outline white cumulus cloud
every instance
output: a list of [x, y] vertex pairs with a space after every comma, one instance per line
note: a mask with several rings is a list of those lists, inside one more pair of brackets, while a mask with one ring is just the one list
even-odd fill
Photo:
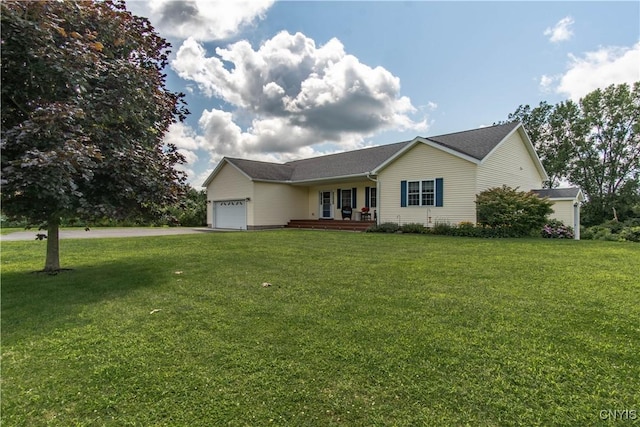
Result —
[[553, 86], [558, 79], [560, 77], [556, 76], [542, 75], [539, 82], [540, 88], [543, 92], [548, 92], [552, 90]]
[[[335, 38], [318, 47], [314, 40], [300, 33], [281, 32], [254, 49], [248, 41], [240, 41], [223, 48], [217, 48], [211, 56], [196, 39], [190, 38], [184, 41], [171, 65], [181, 78], [194, 82], [205, 95], [221, 99], [232, 108], [233, 112], [214, 109], [203, 111], [199, 124], [203, 134], [203, 146], [215, 157], [220, 155], [262, 157], [277, 154], [279, 158], [310, 154], [309, 146], [332, 142], [347, 150], [364, 143], [364, 138], [386, 129], [426, 130], [426, 119], [414, 120], [417, 111], [409, 98], [400, 94], [400, 80], [386, 69], [363, 64], [355, 56], [347, 54], [341, 42]], [[236, 123], [239, 116], [249, 117], [250, 125], [243, 129]]]
[[148, 17], [154, 26], [166, 37], [172, 37], [183, 39], [190, 37], [203, 41], [219, 40], [228, 38], [236, 34], [247, 26], [264, 17], [265, 13], [273, 4], [275, 0], [149, 0], [147, 1], [128, 1], [126, 6], [136, 14]]
[[571, 27], [574, 23], [573, 17], [567, 16], [558, 21], [554, 27], [549, 27], [544, 31], [544, 35], [549, 37], [549, 41], [555, 43], [568, 40], [573, 36], [573, 32]]
[[612, 84], [633, 83], [640, 80], [640, 41], [631, 47], [603, 47], [595, 51], [588, 52], [581, 57], [570, 55], [569, 69], [560, 77], [556, 91], [576, 101], [590, 92], [599, 88], [604, 88]]

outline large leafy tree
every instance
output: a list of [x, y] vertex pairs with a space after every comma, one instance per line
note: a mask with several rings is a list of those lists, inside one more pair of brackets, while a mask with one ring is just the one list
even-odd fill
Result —
[[509, 115], [509, 120], [519, 120], [524, 124], [550, 177], [546, 185], [552, 188], [564, 180], [582, 188], [588, 200], [585, 210], [585, 220], [590, 223], [598, 223], [614, 216], [624, 216], [639, 199], [638, 192], [640, 188], [640, 81], [631, 86], [627, 84], [614, 85], [593, 91], [577, 102], [569, 100], [553, 105], [543, 102], [538, 107], [520, 106], [514, 113]]
[[163, 69], [167, 64], [169, 44], [155, 32], [148, 20], [131, 15], [122, 1], [3, 1], [1, 34], [2, 101], [1, 124], [2, 210], [7, 216], [27, 218], [32, 225], [42, 225], [48, 229], [46, 271], [60, 270], [58, 230], [61, 218], [71, 217], [89, 220], [105, 217], [153, 216], [178, 199], [183, 191], [185, 176], [173, 167], [184, 160], [175, 147], [162, 142], [169, 125], [187, 115], [182, 95], [166, 90]]

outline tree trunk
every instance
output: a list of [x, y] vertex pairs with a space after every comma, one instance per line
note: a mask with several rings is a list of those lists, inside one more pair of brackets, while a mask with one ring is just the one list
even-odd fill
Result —
[[53, 218], [48, 221], [47, 250], [44, 271], [50, 273], [58, 272], [60, 270], [59, 253], [59, 218]]

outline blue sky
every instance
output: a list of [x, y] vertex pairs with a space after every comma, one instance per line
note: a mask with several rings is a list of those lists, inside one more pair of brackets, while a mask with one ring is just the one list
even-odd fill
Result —
[[189, 160], [185, 167], [194, 186], [199, 186], [223, 156], [280, 162], [370, 146], [477, 128], [503, 120], [521, 104], [537, 105], [542, 101], [555, 103], [568, 99], [576, 100], [598, 87], [640, 80], [640, 2], [445, 2], [299, 1], [243, 0], [218, 2], [157, 0], [128, 2], [131, 12], [149, 18], [160, 34], [172, 43], [171, 67], [167, 70], [169, 89], [186, 93], [191, 114], [185, 123], [172, 127], [166, 140], [175, 143]]

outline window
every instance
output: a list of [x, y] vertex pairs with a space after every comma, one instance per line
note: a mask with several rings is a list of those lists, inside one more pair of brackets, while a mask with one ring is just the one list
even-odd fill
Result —
[[422, 181], [409, 181], [407, 186], [408, 206], [435, 206], [435, 180], [424, 180]]
[[408, 206], [420, 206], [420, 181], [409, 181], [408, 184]]
[[400, 207], [415, 206], [427, 206], [444, 207], [444, 178], [434, 178], [436, 179], [417, 181], [410, 181], [402, 180], [400, 183]]
[[435, 185], [433, 180], [422, 181], [421, 205], [426, 206], [435, 206]]
[[377, 194], [376, 189], [377, 188], [373, 187], [369, 189], [369, 207], [372, 208], [376, 208], [377, 206]]
[[351, 190], [346, 189], [342, 189], [340, 193], [341, 193], [341, 206], [344, 207], [353, 207], [352, 204], [352, 195]]

